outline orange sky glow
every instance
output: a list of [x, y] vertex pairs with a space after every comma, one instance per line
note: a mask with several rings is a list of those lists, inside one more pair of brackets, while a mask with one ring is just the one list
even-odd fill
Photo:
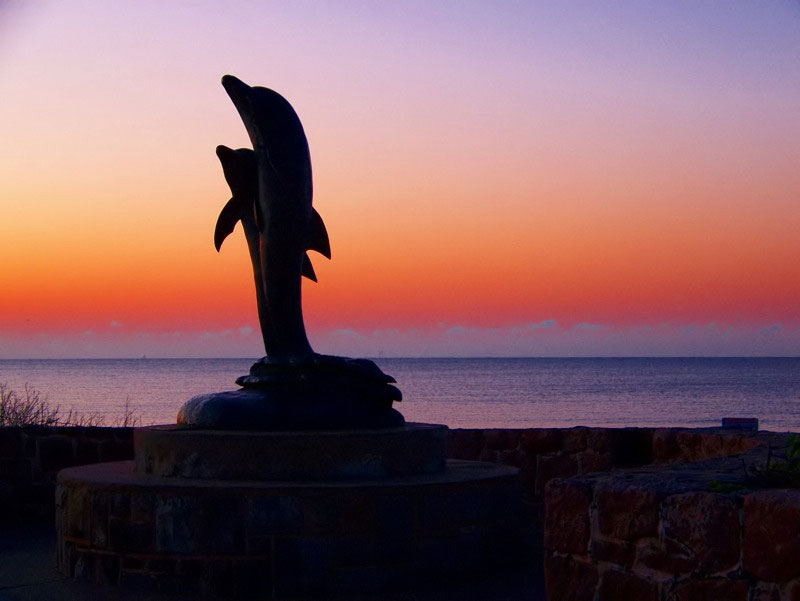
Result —
[[243, 125], [218, 81], [225, 72], [280, 91], [295, 107], [308, 134], [314, 172], [314, 204], [331, 234], [332, 260], [310, 253], [320, 283], [303, 282], [304, 312], [311, 342], [317, 352], [373, 356], [518, 355], [799, 355], [800, 351], [800, 9], [796, 3], [653, 4], [576, 2], [561, 8], [533, 3], [406, 3], [384, 6], [353, 3], [201, 3], [200, 7], [145, 2], [130, 4], [0, 2], [0, 129], [3, 141], [0, 157], [0, 357], [252, 356], [261, 353], [250, 268], [243, 236], [238, 228], [217, 254], [211, 241], [217, 214], [230, 196], [213, 148], [249, 145]]

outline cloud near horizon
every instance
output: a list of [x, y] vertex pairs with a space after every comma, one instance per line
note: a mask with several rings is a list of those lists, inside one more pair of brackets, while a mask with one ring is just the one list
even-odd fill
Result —
[[[320, 353], [370, 357], [404, 357], [533, 356], [567, 357], [612, 356], [800, 356], [800, 325], [770, 324], [683, 323], [663, 322], [655, 324], [618, 325], [583, 322], [561, 324], [552, 318], [541, 321], [490, 327], [440, 323], [430, 328], [393, 328], [366, 330], [344, 327], [309, 332], [313, 347]], [[84, 329], [56, 334], [0, 335], [1, 359], [43, 358], [148, 357], [253, 357], [264, 355], [259, 330], [248, 324], [216, 330], [188, 331], [176, 330], [159, 332], [145, 331], [132, 332], [120, 327], [110, 327], [103, 331]]]

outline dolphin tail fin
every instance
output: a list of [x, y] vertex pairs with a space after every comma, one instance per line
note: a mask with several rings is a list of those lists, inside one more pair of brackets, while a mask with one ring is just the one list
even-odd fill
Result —
[[312, 207], [312, 213], [309, 225], [307, 243], [307, 249], [317, 251], [327, 258], [331, 259], [331, 252], [329, 239], [326, 228], [319, 213]]
[[236, 224], [242, 218], [241, 203], [235, 198], [231, 198], [223, 208], [219, 216], [215, 227], [214, 238], [215, 249], [219, 252], [223, 242], [228, 235], [233, 232]]
[[307, 253], [304, 254], [302, 270], [302, 276], [306, 277], [312, 281], [317, 282], [317, 278], [315, 273], [311, 262]]

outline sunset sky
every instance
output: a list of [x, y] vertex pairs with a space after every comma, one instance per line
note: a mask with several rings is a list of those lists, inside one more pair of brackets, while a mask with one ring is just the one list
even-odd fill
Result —
[[294, 105], [308, 135], [314, 172], [314, 204], [331, 234], [332, 260], [310, 253], [320, 283], [303, 282], [304, 310], [310, 341], [317, 352], [364, 356], [591, 356], [800, 355], [800, 1], [748, 1], [380, 2], [113, 2], [0, 0], [0, 358], [93, 357], [254, 357], [262, 354], [248, 254], [240, 227], [216, 253], [213, 226], [230, 193], [214, 152], [215, 145], [249, 146], [244, 126], [219, 81], [225, 72], [280, 92]]

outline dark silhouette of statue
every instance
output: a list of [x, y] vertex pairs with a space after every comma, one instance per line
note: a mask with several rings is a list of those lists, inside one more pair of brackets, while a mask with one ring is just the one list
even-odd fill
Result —
[[219, 214], [213, 239], [217, 249], [241, 221], [253, 269], [259, 320], [267, 356], [253, 364], [249, 374], [236, 380], [245, 389], [195, 397], [181, 407], [178, 423], [206, 427], [262, 429], [329, 429], [397, 426], [403, 423], [402, 415], [391, 408], [392, 402], [401, 400], [400, 390], [390, 384], [396, 382], [372, 361], [315, 354], [305, 333], [301, 301], [301, 276], [317, 281], [307, 250], [315, 250], [330, 259], [330, 243], [324, 223], [312, 206], [312, 182], [310, 154], [303, 127], [293, 108], [280, 94], [264, 87], [251, 87], [229, 74], [221, 82], [240, 114], [254, 148], [234, 150], [222, 145], [215, 149], [233, 196]]

